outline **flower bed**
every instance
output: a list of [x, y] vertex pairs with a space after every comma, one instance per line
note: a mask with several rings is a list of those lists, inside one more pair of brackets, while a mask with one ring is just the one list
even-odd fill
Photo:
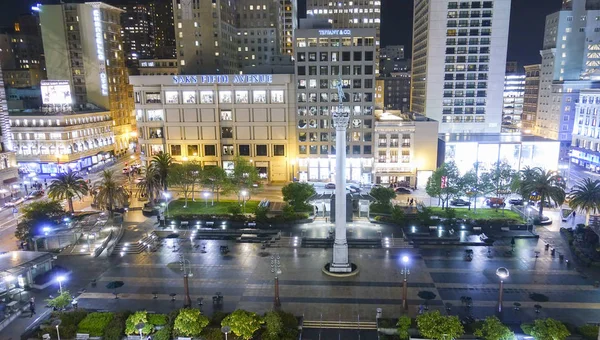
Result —
[[114, 317], [114, 313], [90, 313], [78, 324], [77, 333], [86, 334], [92, 337], [98, 337], [104, 335], [105, 330]]

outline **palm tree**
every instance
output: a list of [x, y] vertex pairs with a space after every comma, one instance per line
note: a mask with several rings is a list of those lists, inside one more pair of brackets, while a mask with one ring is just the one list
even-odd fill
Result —
[[102, 181], [96, 186], [94, 191], [98, 191], [95, 199], [98, 206], [107, 210], [112, 214], [115, 207], [125, 205], [128, 201], [128, 194], [125, 188], [114, 179], [114, 171], [108, 170], [104, 170], [102, 173]]
[[164, 191], [167, 191], [167, 180], [169, 169], [174, 161], [169, 153], [159, 152], [151, 161], [151, 163], [156, 169], [158, 173], [161, 185]]
[[89, 187], [85, 180], [76, 172], [70, 170], [66, 173], [60, 173], [57, 178], [52, 181], [48, 189], [48, 195], [51, 199], [60, 200], [66, 199], [68, 204], [69, 212], [74, 214], [73, 202], [73, 198], [78, 198], [80, 199], [89, 193]]
[[148, 197], [150, 205], [153, 206], [155, 198], [159, 196], [162, 188], [158, 172], [156, 168], [152, 163], [146, 169], [145, 167], [144, 176], [137, 185], [138, 189]]
[[575, 210], [578, 209], [585, 211], [586, 215], [585, 225], [589, 225], [589, 218], [591, 213], [598, 213], [600, 210], [600, 180], [592, 180], [587, 178], [576, 184], [569, 195], [570, 200], [569, 207]]
[[546, 171], [540, 168], [534, 168], [533, 171], [523, 178], [522, 183], [522, 193], [536, 193], [536, 195], [540, 196], [539, 219], [542, 220], [543, 214], [544, 202], [548, 199], [555, 202], [559, 206], [564, 203], [565, 197], [564, 184], [559, 180], [559, 176], [552, 171]]

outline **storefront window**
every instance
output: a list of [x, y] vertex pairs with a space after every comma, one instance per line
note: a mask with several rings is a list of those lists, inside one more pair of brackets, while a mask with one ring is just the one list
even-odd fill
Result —
[[151, 155], [156, 155], [164, 151], [163, 145], [151, 145], [150, 148]]
[[163, 110], [148, 110], [148, 121], [163, 121], [164, 119], [164, 115]]
[[149, 104], [160, 104], [161, 102], [161, 98], [160, 93], [156, 92], [148, 92], [150, 93], [146, 93], [146, 103]]
[[201, 91], [200, 94], [201, 104], [213, 104], [214, 102], [214, 96], [213, 91]]
[[149, 130], [149, 134], [150, 138], [163, 138], [163, 133], [162, 128], [150, 128]]
[[196, 92], [194, 91], [183, 91], [182, 94], [184, 103], [189, 104], [195, 104], [196, 102]]
[[232, 103], [232, 95], [231, 91], [219, 91], [219, 103]]
[[166, 103], [171, 104], [178, 104], [179, 102], [178, 96], [178, 92], [176, 91], [165, 91], [165, 95]]
[[272, 90], [271, 93], [271, 103], [284, 103], [284, 91], [282, 90]]
[[266, 103], [266, 91], [262, 90], [257, 90], [253, 91], [253, 103]]
[[248, 91], [235, 91], [235, 94], [236, 98], [235, 102], [239, 104], [239, 103], [246, 104], [249, 102]]

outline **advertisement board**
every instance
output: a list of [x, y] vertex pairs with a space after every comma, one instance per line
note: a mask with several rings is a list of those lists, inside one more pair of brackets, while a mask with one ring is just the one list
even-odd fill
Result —
[[69, 81], [65, 80], [41, 80], [41, 86], [42, 100], [43, 104], [48, 105], [57, 105], [72, 104], [71, 90], [70, 86]]

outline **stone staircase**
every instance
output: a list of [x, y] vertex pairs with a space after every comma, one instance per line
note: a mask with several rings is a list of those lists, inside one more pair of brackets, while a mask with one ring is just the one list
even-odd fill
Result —
[[318, 321], [304, 320], [302, 324], [302, 328], [313, 329], [332, 329], [365, 330], [377, 330], [377, 323], [372, 321], [361, 322], [355, 321]]
[[409, 243], [409, 242], [402, 238], [395, 238], [383, 237], [381, 243], [382, 241], [382, 248], [385, 249], [392, 249], [390, 248], [399, 249], [407, 249], [414, 248], [414, 246]]
[[149, 235], [143, 237], [136, 242], [121, 242], [116, 245], [112, 253], [113, 256], [121, 256], [125, 254], [139, 254], [143, 252], [148, 250], [149, 246], [151, 251], [155, 250], [160, 242], [160, 239], [153, 230]]

